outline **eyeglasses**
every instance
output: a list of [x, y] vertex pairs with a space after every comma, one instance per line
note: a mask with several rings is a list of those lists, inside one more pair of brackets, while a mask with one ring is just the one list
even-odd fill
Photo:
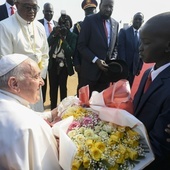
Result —
[[16, 3], [21, 4], [22, 7], [25, 8], [26, 11], [28, 12], [32, 10], [35, 12], [38, 12], [40, 8], [38, 5], [31, 6], [31, 5], [24, 3], [18, 2]]

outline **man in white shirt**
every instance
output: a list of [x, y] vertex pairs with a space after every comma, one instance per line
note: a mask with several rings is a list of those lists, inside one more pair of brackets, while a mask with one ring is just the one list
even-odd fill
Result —
[[[13, 15], [7, 19], [0, 22], [0, 55], [5, 55], [14, 53], [18, 53], [25, 54], [38, 63], [39, 66], [41, 70], [41, 74], [42, 78], [45, 78], [47, 73], [48, 60], [49, 58], [48, 53], [49, 49], [45, 33], [45, 30], [41, 23], [35, 20], [36, 15], [39, 9], [39, 7], [37, 3], [37, 0], [15, 0], [15, 4], [17, 8], [17, 12]], [[33, 110], [38, 111], [42, 111], [44, 110], [43, 103], [42, 99], [36, 104], [31, 106]]]
[[1, 146], [0, 153], [0, 169], [3, 170], [11, 169], [18, 170], [59, 170], [61, 169], [58, 162], [58, 146], [55, 138], [49, 125], [44, 121], [45, 117], [50, 121], [51, 117], [55, 118], [57, 114], [56, 110], [54, 110], [50, 113], [40, 113], [36, 112], [29, 108], [29, 103], [35, 104], [40, 98], [39, 90], [44, 83], [40, 75], [40, 70], [36, 62], [29, 58], [28, 56], [20, 54], [11, 54], [1, 57], [0, 58], [0, 142]]

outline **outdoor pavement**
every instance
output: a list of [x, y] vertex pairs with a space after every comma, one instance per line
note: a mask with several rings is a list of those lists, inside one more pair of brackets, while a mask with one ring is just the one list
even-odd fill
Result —
[[[78, 80], [77, 82], [77, 74], [75, 71], [75, 74], [71, 76], [68, 76], [67, 87], [68, 92], [68, 96], [72, 96], [76, 95], [76, 90], [78, 82], [77, 84]], [[47, 88], [46, 99], [46, 103], [45, 101], [44, 106], [45, 110], [49, 110], [50, 109], [50, 105], [49, 90], [49, 84], [47, 84]], [[60, 98], [58, 98], [58, 101], [60, 101]], [[48, 76], [47, 79], [48, 81]], [[60, 97], [59, 95], [58, 97]]]

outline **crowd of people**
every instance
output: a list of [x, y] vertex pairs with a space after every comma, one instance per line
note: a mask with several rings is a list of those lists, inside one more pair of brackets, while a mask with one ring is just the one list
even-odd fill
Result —
[[[170, 12], [162, 13], [154, 16], [144, 23], [144, 15], [140, 11], [134, 15], [131, 27], [119, 29], [119, 24], [115, 19], [111, 17], [114, 7], [114, 0], [101, 0], [99, 4], [99, 12], [95, 11], [98, 4], [96, 0], [83, 0], [81, 6], [85, 13], [85, 18], [73, 25], [71, 17], [65, 11], [61, 11], [61, 15], [57, 21], [53, 20], [54, 9], [52, 3], [45, 3], [43, 10], [44, 18], [36, 21], [36, 15], [39, 10], [38, 0], [6, 0], [6, 3], [0, 6], [0, 114], [0, 169], [47, 170], [58, 170], [62, 169], [59, 164], [58, 149], [58, 143], [53, 134], [51, 128], [47, 122], [59, 121], [60, 119], [57, 114], [58, 92], [60, 88], [60, 101], [67, 96], [67, 78], [77, 72], [78, 78], [77, 96], [79, 96], [79, 89], [89, 84], [89, 96], [94, 91], [100, 92], [107, 88], [113, 82], [122, 78], [115, 74], [110, 75], [114, 81], [108, 81], [107, 78], [111, 62], [121, 67], [119, 60], [123, 60], [127, 65], [129, 69], [127, 79], [132, 87], [135, 76], [140, 74], [143, 63], [154, 63], [152, 68], [145, 71], [141, 80], [140, 84], [133, 100], [134, 110], [134, 116], [140, 120], [145, 126], [147, 131], [155, 158], [155, 160], [144, 169], [147, 170], [159, 170], [163, 167], [170, 168], [170, 92], [169, 88], [170, 80], [170, 35], [169, 28]], [[46, 98], [47, 88], [47, 75], [49, 78], [49, 87], [51, 112], [44, 112], [44, 103]], [[146, 86], [149, 78], [150, 84]]]

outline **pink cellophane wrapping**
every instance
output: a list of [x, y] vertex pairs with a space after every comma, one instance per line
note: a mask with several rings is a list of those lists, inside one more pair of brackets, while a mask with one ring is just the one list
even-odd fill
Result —
[[90, 105], [94, 105], [105, 106], [109, 107], [122, 109], [128, 111], [129, 113], [133, 113], [133, 105], [132, 101], [131, 94], [130, 86], [128, 81], [123, 79], [124, 80], [119, 80], [119, 81], [114, 83], [109, 87], [101, 92], [101, 93], [96, 92], [96, 91], [92, 93], [92, 95], [90, 99]]

